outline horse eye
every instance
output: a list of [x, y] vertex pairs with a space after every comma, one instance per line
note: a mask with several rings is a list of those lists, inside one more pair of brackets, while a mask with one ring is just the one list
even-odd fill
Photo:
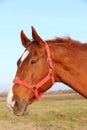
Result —
[[35, 64], [36, 62], [36, 60], [31, 60], [31, 64]]

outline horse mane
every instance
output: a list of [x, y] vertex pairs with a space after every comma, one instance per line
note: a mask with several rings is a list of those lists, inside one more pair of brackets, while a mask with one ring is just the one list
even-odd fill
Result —
[[60, 38], [62, 37], [57, 37], [54, 39], [50, 40], [46, 40], [46, 42], [51, 43], [59, 43], [57, 44], [61, 43], [74, 44], [72, 43], [79, 44], [80, 44], [80, 42], [72, 39], [70, 37]]
[[[87, 51], [87, 43], [83, 43], [79, 41], [71, 39], [70, 37], [60, 38], [62, 37], [57, 37], [54, 39], [50, 40], [46, 40], [46, 42], [52, 45], [58, 46], [58, 45], [63, 46], [61, 45], [66, 46], [64, 45], [72, 47], [75, 48], [73, 47], [78, 48], [82, 50], [86, 49]], [[52, 44], [52, 43], [53, 43], [54, 44]]]

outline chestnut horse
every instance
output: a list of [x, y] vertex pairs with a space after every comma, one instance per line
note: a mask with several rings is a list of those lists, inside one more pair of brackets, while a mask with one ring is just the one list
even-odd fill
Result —
[[43, 41], [34, 28], [33, 26], [32, 29], [32, 41], [27, 38], [23, 31], [21, 31], [21, 37], [22, 45], [24, 46], [25, 50], [23, 54], [19, 59], [17, 63], [17, 70], [15, 78], [13, 82], [14, 82], [8, 94], [7, 101], [7, 105], [13, 114], [18, 115], [23, 115], [28, 105], [39, 99], [44, 93], [47, 90], [55, 83], [53, 82], [61, 82], [69, 86], [76, 91], [86, 98], [87, 98], [87, 46], [86, 44], [82, 44], [78, 41], [73, 40], [70, 38], [58, 38], [51, 40]]

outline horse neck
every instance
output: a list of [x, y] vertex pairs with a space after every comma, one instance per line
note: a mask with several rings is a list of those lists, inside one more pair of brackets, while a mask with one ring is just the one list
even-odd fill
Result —
[[[72, 47], [65, 46], [65, 44], [60, 44], [57, 46], [55, 46], [51, 48], [52, 54], [51, 53], [53, 62], [54, 70], [54, 71], [56, 82], [62, 82], [70, 87], [75, 90], [83, 96], [87, 98], [87, 78], [86, 73], [87, 75], [87, 70], [86, 68], [87, 64], [86, 64], [83, 65], [81, 62], [82, 55], [80, 55], [80, 50], [71, 46]], [[86, 63], [87, 63], [87, 59], [86, 58]], [[86, 54], [87, 56], [87, 53]]]

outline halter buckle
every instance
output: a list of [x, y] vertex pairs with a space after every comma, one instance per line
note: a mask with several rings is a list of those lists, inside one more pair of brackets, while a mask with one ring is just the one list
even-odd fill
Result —
[[33, 91], [34, 93], [37, 89], [36, 85], [35, 87], [34, 85], [32, 89]]

